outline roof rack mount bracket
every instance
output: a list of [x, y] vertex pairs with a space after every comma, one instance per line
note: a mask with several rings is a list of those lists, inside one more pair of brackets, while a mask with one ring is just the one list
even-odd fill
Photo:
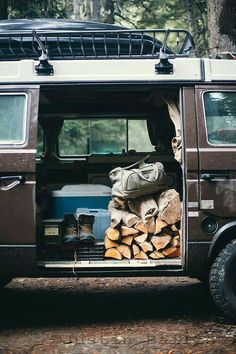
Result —
[[169, 62], [168, 57], [166, 58], [161, 58], [159, 63], [155, 65], [155, 73], [158, 74], [173, 74], [173, 64]]
[[47, 55], [46, 58], [43, 53], [42, 55], [39, 59], [39, 64], [35, 66], [35, 69], [36, 75], [41, 76], [50, 76], [54, 75], [54, 72], [53, 65], [51, 65], [48, 61]]
[[48, 61], [49, 57], [48, 56], [48, 51], [44, 46], [40, 38], [38, 33], [34, 30], [32, 33], [33, 36], [38, 44], [39, 48], [41, 51], [41, 55], [39, 58], [39, 64], [35, 66], [35, 69], [36, 75], [41, 76], [50, 76], [54, 75], [54, 71], [53, 67]]
[[173, 64], [168, 61], [169, 57], [167, 53], [167, 42], [169, 35], [170, 31], [168, 28], [165, 33], [165, 37], [163, 41], [162, 47], [160, 48], [160, 52], [159, 56], [160, 60], [158, 64], [155, 65], [155, 73], [158, 74], [173, 74]]

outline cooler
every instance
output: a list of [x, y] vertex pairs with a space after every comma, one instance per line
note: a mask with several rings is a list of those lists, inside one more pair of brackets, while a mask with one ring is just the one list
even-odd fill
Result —
[[64, 214], [71, 213], [75, 213], [77, 208], [100, 209], [107, 209], [109, 202], [111, 198], [111, 188], [107, 186], [98, 184], [80, 184], [76, 185], [68, 185], [64, 186], [61, 190], [52, 191], [52, 218], [63, 218]]

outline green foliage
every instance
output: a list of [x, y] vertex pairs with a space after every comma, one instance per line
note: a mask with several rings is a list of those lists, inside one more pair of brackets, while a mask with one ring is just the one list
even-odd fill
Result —
[[[181, 28], [188, 29], [194, 36], [196, 44], [196, 54], [199, 56], [207, 55], [208, 40], [207, 35], [207, 0], [75, 0], [26, 0], [24, 1], [14, 0], [5, 1], [8, 11], [8, 18], [35, 18], [39, 17], [50, 18], [69, 18], [73, 17], [84, 20], [92, 20], [112, 22], [125, 26], [133, 28]], [[98, 13], [93, 13], [95, 6]], [[78, 12], [76, 16], [75, 10]]]
[[11, 0], [8, 3], [8, 8], [9, 18], [41, 18], [39, 17], [48, 18], [67, 18], [72, 10], [72, 5], [71, 1], [63, 0], [27, 0], [23, 1]]
[[206, 0], [142, 0], [116, 0], [115, 18], [118, 23], [125, 26], [130, 27], [130, 26], [138, 28], [182, 28], [188, 30], [193, 34], [196, 44], [196, 54], [201, 56], [206, 54], [207, 42], [207, 5]]

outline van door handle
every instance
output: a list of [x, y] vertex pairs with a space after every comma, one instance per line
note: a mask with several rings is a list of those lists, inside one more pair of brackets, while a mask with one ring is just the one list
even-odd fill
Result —
[[227, 179], [229, 178], [229, 174], [227, 173], [205, 173], [201, 175], [201, 178], [205, 181], [211, 182], [212, 181], [219, 179]]
[[13, 182], [5, 186], [0, 188], [1, 191], [7, 191], [15, 187], [20, 184], [22, 184], [26, 182], [26, 177], [24, 176], [1, 176], [0, 178], [0, 182], [4, 181], [4, 182], [8, 180], [13, 180]]

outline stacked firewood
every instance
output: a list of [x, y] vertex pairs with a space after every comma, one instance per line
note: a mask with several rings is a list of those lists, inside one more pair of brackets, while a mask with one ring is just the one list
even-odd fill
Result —
[[180, 256], [181, 233], [180, 227], [181, 211], [181, 205], [179, 195], [174, 189], [169, 189], [158, 195], [146, 196], [127, 202], [115, 197], [112, 200], [109, 204], [109, 208], [111, 215], [111, 227], [106, 230], [105, 241], [105, 257], [119, 260], [126, 259], [135, 259], [139, 260], [152, 259], [172, 258]]

